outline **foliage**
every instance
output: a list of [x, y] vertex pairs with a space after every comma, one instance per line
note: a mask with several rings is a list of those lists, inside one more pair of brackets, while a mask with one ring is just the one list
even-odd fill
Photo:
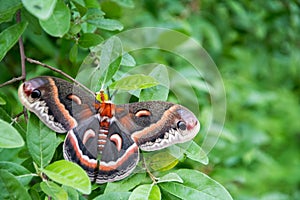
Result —
[[[167, 99], [169, 92], [166, 88], [170, 84], [162, 78], [155, 81], [150, 77], [154, 74], [164, 74], [163, 69], [157, 68], [145, 76], [134, 76], [128, 79], [121, 79], [122, 69], [128, 69], [136, 64], [156, 62], [171, 66], [192, 77], [188, 64], [161, 51], [146, 51], [123, 55], [119, 39], [107, 40], [99, 51], [96, 46], [120, 31], [138, 27], [149, 26], [166, 27], [181, 32], [198, 40], [209, 53], [220, 70], [226, 89], [227, 101], [227, 118], [223, 132], [217, 144], [209, 154], [209, 162], [199, 145], [202, 140], [197, 138], [187, 149], [179, 145], [172, 148], [169, 152], [183, 152], [179, 158], [167, 161], [163, 167], [149, 164], [159, 179], [154, 184], [144, 170], [121, 181], [102, 185], [90, 185], [88, 178], [82, 169], [72, 163], [62, 160], [62, 135], [57, 135], [44, 126], [34, 115], [30, 115], [28, 124], [22, 119], [16, 124], [12, 116], [23, 111], [17, 96], [17, 83], [0, 88], [0, 185], [5, 189], [0, 195], [1, 199], [13, 194], [19, 199], [42, 199], [46, 196], [51, 196], [55, 199], [80, 199], [90, 192], [89, 199], [106, 199], [110, 198], [133, 199], [140, 197], [144, 199], [197, 199], [232, 199], [226, 189], [236, 199], [300, 199], [299, 183], [300, 179], [299, 170], [300, 161], [299, 148], [299, 125], [300, 79], [299, 54], [300, 30], [299, 1], [250, 1], [187, 0], [178, 1], [166, 0], [150, 1], [108, 0], [99, 2], [95, 0], [11, 0], [0, 3], [0, 53], [1, 83], [21, 74], [18, 40], [22, 36], [26, 55], [58, 68], [74, 77], [88, 54], [100, 52], [100, 70], [90, 72], [91, 77], [77, 77], [94, 91], [99, 89], [101, 81], [113, 86], [122, 86], [126, 89], [136, 89], [134, 82], [140, 82], [138, 89], [153, 86], [139, 93], [131, 92], [142, 100]], [[201, 105], [201, 124], [205, 124], [210, 107], [209, 94], [200, 88], [198, 99]], [[51, 71], [26, 62], [27, 78], [43, 75], [61, 76]], [[154, 161], [162, 155], [150, 154], [146, 159]], [[21, 24], [14, 19], [19, 9], [21, 13]], [[68, 176], [63, 166], [68, 166]], [[168, 99], [172, 99], [171, 92]], [[105, 76], [99, 77], [105, 72]]]

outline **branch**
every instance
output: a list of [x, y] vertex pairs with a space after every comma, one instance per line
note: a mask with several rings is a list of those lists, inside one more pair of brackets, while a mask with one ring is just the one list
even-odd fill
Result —
[[[24, 82], [26, 78], [26, 65], [25, 61], [26, 57], [25, 55], [24, 46], [22, 38], [22, 36], [20, 36], [18, 40], [20, 52], [21, 61], [21, 65], [22, 73], [20, 78], [19, 76], [20, 80], [22, 80]], [[20, 23], [21, 21], [21, 12], [22, 11], [18, 10], [16, 15], [16, 19], [17, 23]], [[24, 118], [27, 123], [28, 120], [28, 115], [26, 107], [23, 107]]]
[[0, 88], [13, 83], [19, 81], [24, 80], [24, 79], [21, 75], [20, 77], [14, 78], [13, 78], [10, 80], [1, 84], [0, 83]]
[[46, 64], [36, 60], [30, 58], [26, 58], [26, 60], [30, 63], [40, 65], [43, 67], [50, 69], [53, 71], [54, 71], [64, 76], [72, 81], [81, 87], [88, 92], [94, 95], [96, 94], [93, 92], [88, 88], [84, 85], [79, 82], [69, 75], [62, 71], [58, 69]]
[[[26, 67], [25, 60], [26, 58], [24, 48], [22, 37], [21, 35], [20, 38], [18, 40], [20, 52], [21, 62], [22, 75], [20, 76], [23, 78], [23, 82], [26, 78]], [[16, 18], [17, 23], [20, 23], [21, 21], [21, 12], [20, 9], [17, 13]]]

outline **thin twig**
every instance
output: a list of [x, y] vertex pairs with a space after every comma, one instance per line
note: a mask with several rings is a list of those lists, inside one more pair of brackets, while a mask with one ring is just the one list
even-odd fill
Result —
[[[21, 61], [21, 65], [22, 73], [21, 77], [23, 77], [23, 82], [26, 78], [26, 67], [25, 60], [26, 58], [24, 48], [22, 37], [21, 35], [18, 40], [20, 52]], [[21, 22], [21, 12], [19, 9], [16, 16], [16, 20], [18, 24], [19, 23]]]
[[14, 78], [13, 78], [10, 80], [1, 84], [0, 83], [0, 88], [13, 83], [19, 81], [23, 80], [24, 79], [21, 75], [20, 77]]
[[61, 74], [75, 83], [90, 93], [94, 95], [96, 94], [93, 92], [88, 88], [79, 82], [69, 75], [62, 71], [58, 69], [46, 64], [36, 60], [30, 58], [26, 58], [26, 60], [30, 63], [40, 65], [43, 67], [50, 69], [53, 71], [57, 72], [57, 73]]
[[[23, 39], [22, 41], [22, 36], [20, 36], [18, 40], [20, 53], [21, 63], [21, 68], [22, 72], [21, 77], [20, 77], [23, 82], [26, 80], [26, 64], [25, 60], [26, 58], [24, 48]], [[21, 10], [18, 10], [17, 14], [16, 15], [16, 19], [17, 23], [20, 23], [21, 21]], [[27, 123], [28, 120], [28, 115], [26, 107], [24, 106], [23, 108], [24, 118]]]
[[150, 171], [147, 166], [146, 161], [144, 156], [143, 158], [143, 164], [146, 169], [146, 171], [150, 177], [154, 185], [155, 184], [156, 184], [159, 179], [154, 176]]
[[17, 121], [21, 115], [22, 116], [24, 113], [25, 112], [20, 112], [22, 113], [19, 113], [15, 116], [14, 116], [12, 121]]

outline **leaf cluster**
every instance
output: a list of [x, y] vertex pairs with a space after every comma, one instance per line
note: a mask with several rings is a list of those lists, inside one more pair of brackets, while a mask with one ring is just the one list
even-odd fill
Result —
[[[0, 77], [1, 83], [21, 74], [19, 52], [17, 41], [22, 35], [26, 55], [57, 67], [73, 76], [77, 75], [78, 67], [90, 52], [100, 52], [99, 61], [106, 69], [106, 80], [97, 78], [102, 72], [92, 71], [91, 76], [79, 75], [78, 80], [96, 91], [101, 87], [101, 83], [128, 90], [127, 86], [136, 82], [143, 83], [137, 87], [142, 89], [144, 82], [147, 88], [131, 93], [142, 101], [154, 99], [159, 100], [174, 100], [174, 94], [167, 89], [170, 83], [163, 78], [166, 73], [163, 67], [157, 67], [145, 77], [141, 76], [121, 79], [124, 67], [131, 67], [141, 63], [151, 63], [155, 62], [170, 66], [193, 79], [194, 75], [187, 62], [164, 51], [148, 50], [124, 55], [117, 39], [106, 41], [104, 51], [93, 48], [120, 30], [144, 26], [166, 27], [181, 32], [198, 40], [209, 53], [220, 70], [226, 88], [227, 102], [227, 118], [223, 132], [217, 144], [209, 154], [210, 160], [209, 164], [203, 167], [208, 161], [199, 148], [202, 139], [198, 136], [188, 149], [179, 145], [167, 150], [169, 154], [162, 153], [145, 155], [150, 167], [160, 179], [154, 184], [144, 171], [119, 182], [102, 185], [92, 185], [89, 199], [124, 199], [140, 197], [154, 199], [187, 199], [196, 195], [202, 199], [218, 198], [222, 199], [231, 198], [225, 189], [209, 177], [216, 179], [225, 186], [235, 199], [300, 199], [299, 183], [300, 179], [299, 172], [300, 159], [299, 152], [300, 85], [299, 50], [300, 32], [299, 1], [233, 1], [204, 0], [178, 1], [168, 0], [148, 1], [108, 0], [99, 2], [95, 0], [43, 0], [11, 0], [1, 2], [0, 7], [0, 69]], [[10, 124], [14, 115], [22, 110], [16, 94], [17, 84], [0, 89], [1, 122], [0, 180], [2, 188], [7, 188], [1, 197], [6, 198], [8, 194], [15, 194], [17, 198], [25, 198], [40, 199], [47, 195], [57, 198], [81, 199], [89, 188], [88, 183], [80, 186], [72, 185], [73, 177], [63, 182], [60, 175], [65, 176], [63, 166], [67, 166], [81, 173], [79, 169], [61, 161], [61, 143], [64, 137], [50, 133], [36, 120], [38, 131], [33, 135], [29, 134], [28, 129], [24, 122]], [[197, 81], [194, 86], [198, 89], [197, 97], [201, 105], [200, 122], [205, 125], [211, 115], [210, 96]], [[54, 73], [27, 63], [27, 78]], [[179, 80], [171, 80], [177, 84], [181, 96], [188, 96], [187, 91], [181, 88]], [[15, 17], [17, 10], [21, 10], [21, 23], [17, 23]], [[171, 159], [157, 165], [157, 161], [163, 156]], [[165, 38], [162, 42], [169, 46], [169, 38]], [[158, 74], [164, 75], [154, 81], [150, 77], [159, 77]], [[29, 119], [34, 123], [34, 116]], [[83, 173], [81, 178], [86, 179]], [[179, 152], [182, 157], [178, 158]]]
[[[92, 185], [85, 171], [75, 164], [62, 159], [62, 148], [63, 136], [57, 135], [46, 127], [35, 115], [31, 114], [27, 125], [23, 122], [15, 123], [10, 115], [21, 108], [21, 106], [11, 107], [13, 101], [17, 101], [16, 96], [8, 98], [3, 94], [13, 94], [8, 90], [3, 90], [0, 101], [1, 105], [1, 117], [0, 168], [1, 172], [0, 183], [3, 189], [0, 195], [1, 199], [11, 198], [18, 199], [43, 199], [47, 197], [55, 199], [80, 199], [84, 198], [93, 199], [191, 199], [198, 198], [213, 199], [217, 198], [232, 199], [224, 187], [197, 169], [183, 169], [174, 166], [189, 159], [196, 163], [207, 164], [208, 159], [205, 153], [196, 142], [173, 146], [164, 151], [145, 154], [137, 172], [122, 181], [100, 185]], [[107, 1], [100, 4], [96, 1], [73, 0], [69, 1], [55, 0], [37, 0], [33, 1], [23, 0], [14, 0], [0, 5], [1, 14], [0, 18], [1, 28], [0, 39], [3, 45], [0, 54], [1, 64], [9, 64], [15, 51], [14, 47], [20, 38], [24, 40], [25, 54], [43, 60], [50, 59], [46, 63], [72, 64], [76, 67], [78, 62], [90, 66], [95, 62], [99, 61], [99, 66], [92, 68], [82, 68], [76, 79], [95, 91], [99, 90], [102, 84], [108, 85], [112, 89], [129, 91], [141, 101], [158, 100], [167, 100], [169, 92], [168, 72], [163, 65], [158, 65], [150, 71], [148, 75], [138, 74], [122, 77], [128, 72], [120, 69], [121, 66], [131, 67], [136, 65], [135, 59], [127, 53], [123, 53], [122, 45], [118, 38], [113, 37], [106, 41], [99, 47], [104, 38], [115, 32], [123, 30], [123, 24], [116, 18], [121, 18], [121, 10], [134, 7], [133, 1]], [[27, 77], [41, 75], [46, 72], [42, 70], [27, 70]], [[89, 60], [90, 56], [83, 61], [83, 58], [89, 51], [94, 57]], [[65, 67], [65, 71], [71, 74], [73, 70]], [[6, 73], [1, 73], [1, 80], [6, 78]]]

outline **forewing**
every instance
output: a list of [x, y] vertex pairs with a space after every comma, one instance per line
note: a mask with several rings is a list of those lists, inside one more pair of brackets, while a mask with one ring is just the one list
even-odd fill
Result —
[[96, 101], [94, 96], [80, 88], [69, 82], [58, 78], [45, 76], [43, 77], [37, 77], [27, 81], [22, 84], [19, 88], [18, 92], [20, 100], [25, 107], [29, 110], [33, 112], [50, 128], [55, 131], [61, 133], [66, 132], [76, 127], [81, 121], [86, 119], [92, 116], [97, 112], [94, 105]]
[[122, 105], [118, 105], [116, 109], [116, 113], [123, 113], [116, 115], [117, 119], [128, 131], [131, 135], [132, 140], [144, 151], [152, 151], [165, 148], [173, 144], [185, 142], [193, 139], [200, 129], [200, 123], [191, 111], [180, 105], [167, 102], [157, 101], [151, 101], [147, 102], [140, 102]]

